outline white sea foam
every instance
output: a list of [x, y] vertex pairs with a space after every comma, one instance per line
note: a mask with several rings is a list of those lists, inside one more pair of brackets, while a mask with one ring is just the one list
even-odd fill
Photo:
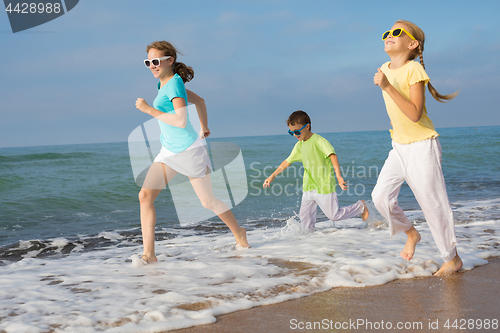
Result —
[[[215, 322], [215, 316], [261, 305], [276, 303], [336, 287], [359, 287], [379, 285], [397, 279], [408, 279], [431, 275], [443, 264], [426, 223], [417, 223], [416, 228], [423, 234], [414, 259], [406, 263], [399, 255], [406, 239], [402, 234], [389, 238], [388, 231], [355, 219], [334, 223], [329, 221], [319, 222], [314, 232], [304, 233], [293, 218], [282, 228], [265, 228], [249, 231], [248, 236], [252, 249], [237, 250], [231, 233], [217, 236], [185, 234], [156, 243], [159, 263], [152, 265], [133, 265], [130, 258], [143, 250], [138, 246], [116, 247], [87, 252], [73, 252], [68, 256], [53, 258], [28, 258], [0, 267], [0, 331], [13, 332], [159, 332]], [[457, 224], [456, 232], [460, 242], [458, 250], [464, 262], [464, 271], [485, 264], [488, 257], [499, 256], [500, 226], [498, 220], [485, 219], [465, 224]], [[455, 210], [472, 214], [479, 207], [488, 208], [500, 204], [500, 199], [463, 204]], [[61, 248], [66, 244], [66, 239], [52, 239], [52, 245]], [[421, 211], [410, 211], [411, 220], [422, 219]], [[120, 235], [103, 232], [102, 237], [115, 240]]]
[[108, 232], [103, 232], [99, 233], [97, 237], [100, 237], [111, 240], [116, 240], [123, 239], [123, 236], [116, 232], [110, 232], [106, 231]]
[[73, 214], [79, 217], [88, 217], [92, 216], [91, 214], [87, 213], [80, 212], [78, 213]]
[[58, 247], [58, 248], [62, 248], [68, 244], [68, 240], [62, 237], [58, 237], [60, 238], [50, 239], [51, 242], [49, 246]]

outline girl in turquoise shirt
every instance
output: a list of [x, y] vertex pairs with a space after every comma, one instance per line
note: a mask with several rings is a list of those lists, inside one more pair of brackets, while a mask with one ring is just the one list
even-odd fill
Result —
[[207, 115], [204, 100], [193, 92], [185, 89], [184, 83], [190, 81], [194, 75], [193, 69], [177, 61], [177, 53], [175, 49], [168, 41], [158, 41], [147, 46], [148, 57], [145, 61], [145, 65], [150, 69], [155, 78], [160, 80], [158, 87], [159, 91], [152, 108], [142, 97], [137, 99], [136, 106], [139, 110], [158, 119], [161, 130], [161, 137], [162, 149], [151, 166], [148, 172], [139, 195], [141, 223], [144, 251], [141, 259], [145, 264], [157, 261], [154, 248], [156, 213], [154, 202], [161, 191], [173, 178], [178, 173], [188, 176], [193, 187], [203, 206], [213, 211], [231, 230], [239, 246], [248, 247], [245, 229], [240, 227], [229, 207], [222, 201], [214, 197], [209, 173], [211, 166], [206, 149], [190, 122], [187, 111], [187, 101], [195, 104], [200, 118], [201, 128], [201, 135], [203, 139], [209, 136], [210, 132], [207, 126]]

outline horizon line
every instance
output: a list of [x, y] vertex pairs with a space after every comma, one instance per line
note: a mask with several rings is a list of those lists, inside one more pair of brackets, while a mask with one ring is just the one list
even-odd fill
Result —
[[[47, 144], [37, 145], [15, 146], [0, 146], [0, 149], [23, 148], [29, 148], [52, 147], [68, 146], [83, 145], [91, 145], [121, 143], [128, 143], [128, 141], [107, 141], [105, 142], [90, 142], [59, 144]], [[211, 137], [208, 139], [227, 139], [236, 138], [255, 137], [278, 136], [284, 136], [286, 133], [282, 134], [274, 134], [252, 135], [230, 136], [219, 136]], [[347, 133], [377, 132], [385, 131], [389, 132], [389, 129], [379, 129], [377, 130], [371, 130], [349, 131], [320, 132], [315, 132], [318, 134]], [[436, 130], [443, 129], [473, 128], [494, 127], [500, 127], [500, 125], [481, 125], [477, 126], [468, 126], [446, 127], [437, 127]]]

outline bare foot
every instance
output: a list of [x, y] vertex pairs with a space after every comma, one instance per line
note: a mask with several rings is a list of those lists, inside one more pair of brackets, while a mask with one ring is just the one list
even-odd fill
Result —
[[155, 255], [149, 256], [143, 255], [141, 258], [142, 261], [146, 264], [150, 264], [158, 261], [157, 260], [157, 259]]
[[248, 248], [250, 247], [247, 240], [246, 235], [246, 231], [244, 228], [240, 227], [238, 233], [236, 234], [234, 234], [236, 239], [237, 245], [238, 245], [243, 248]]
[[364, 209], [361, 215], [362, 220], [365, 221], [367, 220], [369, 216], [369, 212], [365, 202], [364, 200], [361, 200], [363, 204], [364, 208]]
[[443, 264], [441, 268], [435, 273], [432, 275], [437, 276], [447, 276], [452, 274], [456, 272], [462, 268], [463, 264], [462, 260], [461, 259], [457, 254], [452, 260], [448, 262]]
[[417, 243], [421, 240], [421, 236], [419, 232], [412, 226], [409, 230], [405, 232], [408, 237], [407, 241], [404, 248], [401, 252], [400, 254], [403, 259], [407, 260], [411, 260], [415, 252], [415, 248]]

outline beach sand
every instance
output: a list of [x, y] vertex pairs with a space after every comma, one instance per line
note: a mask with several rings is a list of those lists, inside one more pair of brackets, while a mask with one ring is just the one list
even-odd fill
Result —
[[[484, 325], [494, 319], [500, 320], [500, 258], [492, 258], [487, 265], [477, 267], [470, 271], [462, 272], [443, 278], [434, 277], [405, 280], [398, 280], [379, 286], [359, 288], [335, 288], [329, 291], [294, 300], [272, 305], [262, 306], [217, 317], [217, 323], [174, 331], [179, 333], [244, 332], [261, 333], [298, 332], [463, 332], [500, 332], [500, 328], [484, 329]], [[398, 323], [405, 325], [407, 329], [397, 330]], [[451, 327], [457, 318], [456, 327], [445, 328], [446, 321]], [[335, 324], [343, 325], [344, 329], [335, 329]], [[473, 320], [474, 324], [462, 320]], [[392, 324], [392, 329], [386, 329]], [[314, 322], [317, 322], [314, 330]]]

